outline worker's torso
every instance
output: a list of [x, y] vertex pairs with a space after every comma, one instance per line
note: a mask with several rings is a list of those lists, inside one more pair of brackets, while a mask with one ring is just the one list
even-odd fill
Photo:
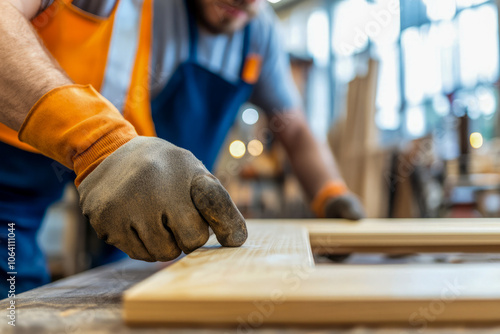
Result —
[[[151, 0], [122, 0], [115, 6], [116, 1], [106, 1], [97, 9], [85, 5], [85, 0], [77, 0], [74, 5], [68, 0], [57, 0], [48, 9], [34, 20], [33, 24], [49, 50], [72, 79], [77, 83], [94, 85], [107, 98], [117, 106], [142, 135], [158, 135], [195, 152], [196, 145], [200, 144], [200, 152], [208, 151], [202, 148], [216, 137], [216, 142], [209, 150], [211, 155], [209, 165], [213, 164], [214, 147], [222, 145], [221, 139], [233, 121], [238, 107], [249, 97], [255, 78], [250, 75], [250, 80], [242, 80], [242, 69], [247, 55], [255, 61], [255, 55], [264, 54], [265, 27], [254, 20], [247, 31], [238, 31], [231, 35], [214, 35], [197, 28], [197, 40], [193, 42], [189, 32], [189, 17], [184, 0], [158, 0], [153, 4]], [[204, 111], [215, 114], [215, 120], [210, 123], [211, 117], [193, 119], [201, 114], [180, 109], [187, 101], [181, 99], [192, 99], [194, 92], [191, 83], [201, 75], [208, 83], [193, 88], [204, 92], [198, 97], [211, 107]], [[164, 99], [165, 95], [172, 95], [171, 80], [185, 62], [202, 71], [190, 77], [176, 75], [188, 81], [174, 88], [189, 91], [177, 99]], [[17, 140], [17, 133], [3, 126], [0, 130], [0, 140], [27, 150], [33, 150]], [[193, 132], [193, 128], [204, 133], [197, 138], [186, 140]], [[196, 43], [196, 53], [194, 61], [190, 57], [190, 46]], [[221, 101], [221, 94], [228, 92], [228, 87], [232, 87], [225, 101]], [[153, 116], [150, 109], [151, 93], [153, 97]], [[218, 135], [208, 138], [210, 133]], [[177, 129], [176, 133], [171, 132], [173, 128]], [[190, 107], [199, 109], [199, 105]]]

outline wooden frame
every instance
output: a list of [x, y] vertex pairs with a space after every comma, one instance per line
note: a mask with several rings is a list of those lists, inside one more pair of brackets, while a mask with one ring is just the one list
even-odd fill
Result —
[[[314, 265], [309, 238], [309, 232], [313, 245], [320, 239], [324, 248], [335, 239], [324, 237], [345, 227], [344, 236], [356, 234], [361, 238], [342, 238], [342, 245], [355, 249], [368, 234], [392, 242], [397, 246], [404, 242], [395, 242], [403, 235], [414, 245], [419, 245], [412, 233], [419, 235], [422, 242], [435, 246], [439, 244], [454, 245], [485, 245], [497, 250], [500, 243], [500, 227], [493, 221], [482, 220], [477, 222], [446, 221], [438, 224], [452, 224], [430, 232], [429, 222], [427, 237], [423, 239], [425, 229], [410, 232], [418, 221], [406, 222], [406, 228], [394, 223], [394, 232], [369, 231], [370, 224], [385, 224], [381, 221], [357, 223], [366, 226], [356, 233], [348, 234], [357, 229], [354, 224], [349, 227], [326, 223], [298, 224], [287, 222], [249, 223], [249, 238], [244, 246], [239, 248], [221, 248], [213, 237], [206, 246], [192, 253], [128, 290], [124, 296], [124, 319], [128, 325], [227, 325], [251, 329], [267, 324], [289, 325], [293, 324], [314, 325], [357, 323], [402, 323], [421, 328], [431, 323], [454, 322], [500, 322], [500, 268], [499, 264], [369, 265], [350, 266], [346, 265]], [[475, 223], [486, 224], [472, 229]]]
[[479, 218], [477, 219], [367, 219], [356, 223], [338, 220], [301, 220], [302, 224], [307, 227], [313, 252], [327, 254], [361, 252], [400, 253], [425, 252], [467, 252], [500, 253], [500, 219], [489, 219]]

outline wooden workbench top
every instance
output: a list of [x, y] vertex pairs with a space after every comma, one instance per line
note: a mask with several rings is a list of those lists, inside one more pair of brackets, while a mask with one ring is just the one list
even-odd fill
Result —
[[[125, 260], [118, 263], [94, 269], [44, 286], [19, 295], [16, 302], [17, 306], [17, 316], [16, 327], [8, 326], [5, 315], [0, 318], [0, 333], [70, 334], [75, 333], [95, 334], [110, 333], [145, 333], [165, 333], [167, 329], [155, 328], [129, 328], [123, 323], [121, 299], [123, 291], [161, 269], [166, 265], [154, 264], [131, 260]], [[332, 329], [322, 328], [313, 329], [301, 328], [276, 328], [252, 329], [250, 333], [273, 334], [298, 334], [313, 333], [318, 334], [335, 333], [364, 334], [387, 333], [392, 334], [423, 333], [420, 328], [403, 328], [395, 327], [387, 328], [359, 326]], [[428, 328], [423, 332], [432, 334], [439, 333], [453, 333], [457, 332], [466, 334], [479, 333], [487, 334], [500, 333], [500, 327], [494, 328], [464, 328], [457, 326], [442, 328]], [[243, 329], [210, 329], [177, 328], [169, 329], [167, 333], [195, 333], [204, 334], [237, 333], [248, 333]], [[6, 315], [8, 300], [1, 300], [0, 307]]]

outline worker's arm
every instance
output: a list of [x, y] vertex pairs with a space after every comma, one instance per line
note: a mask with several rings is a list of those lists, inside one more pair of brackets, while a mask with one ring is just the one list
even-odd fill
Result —
[[35, 15], [48, 6], [52, 1], [50, 0], [1, 0], [5, 2], [8, 2], [14, 6], [28, 21], [35, 17]]
[[43, 4], [41, 0], [0, 0], [0, 60], [0, 121], [15, 130], [19, 130], [31, 107], [47, 92], [56, 87], [71, 84], [71, 81], [47, 52], [39, 40], [29, 21], [40, 9]]
[[201, 162], [189, 152], [160, 139], [138, 136], [133, 126], [125, 120], [117, 109], [91, 86], [74, 84], [43, 47], [28, 20], [40, 10], [40, 1], [0, 1], [0, 121], [15, 130], [19, 130], [19, 139], [37, 149], [45, 155], [74, 170], [77, 176], [75, 181], [80, 195], [80, 206], [99, 236], [122, 250], [133, 258], [149, 261], [165, 261], [175, 259], [182, 251], [188, 253], [203, 245], [209, 238], [209, 225], [223, 246], [239, 246], [245, 242], [247, 233], [244, 219], [219, 181], [208, 172]]
[[306, 193], [312, 199], [329, 180], [341, 180], [340, 174], [333, 157], [328, 148], [323, 145], [319, 144], [312, 134], [303, 113], [297, 110], [295, 110], [275, 115], [271, 118], [271, 127], [277, 139], [283, 144], [294, 170]]
[[[261, 38], [258, 44], [264, 46], [262, 61], [262, 70], [258, 81], [255, 85], [251, 101], [265, 111], [270, 119], [270, 128], [285, 147], [294, 170], [311, 201], [311, 205], [315, 214], [320, 217], [358, 219], [363, 217], [363, 210], [358, 200], [346, 187], [339, 173], [330, 150], [324, 145], [320, 145], [313, 136], [302, 112], [302, 104], [300, 96], [291, 74], [289, 59], [283, 47], [277, 24], [277, 17], [273, 21], [264, 19], [261, 23], [267, 29], [260, 29], [266, 33], [256, 36]], [[265, 17], [273, 17], [269, 15]]]
[[283, 144], [292, 165], [294, 171], [312, 203], [312, 208], [319, 217], [359, 219], [364, 216], [363, 209], [356, 196], [349, 192], [341, 177], [333, 156], [325, 144], [320, 144], [313, 136], [302, 112], [297, 110], [293, 110], [283, 113], [275, 114], [271, 119], [271, 128], [279, 141]]

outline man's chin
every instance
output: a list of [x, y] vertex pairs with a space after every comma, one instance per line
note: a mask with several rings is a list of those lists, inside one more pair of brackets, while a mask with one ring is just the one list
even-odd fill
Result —
[[202, 22], [206, 29], [210, 32], [214, 34], [230, 34], [242, 29], [243, 29], [246, 24], [246, 22], [235, 22], [237, 21], [229, 22], [223, 22], [215, 24], [209, 24], [211, 23], [204, 21], [206, 22]]

